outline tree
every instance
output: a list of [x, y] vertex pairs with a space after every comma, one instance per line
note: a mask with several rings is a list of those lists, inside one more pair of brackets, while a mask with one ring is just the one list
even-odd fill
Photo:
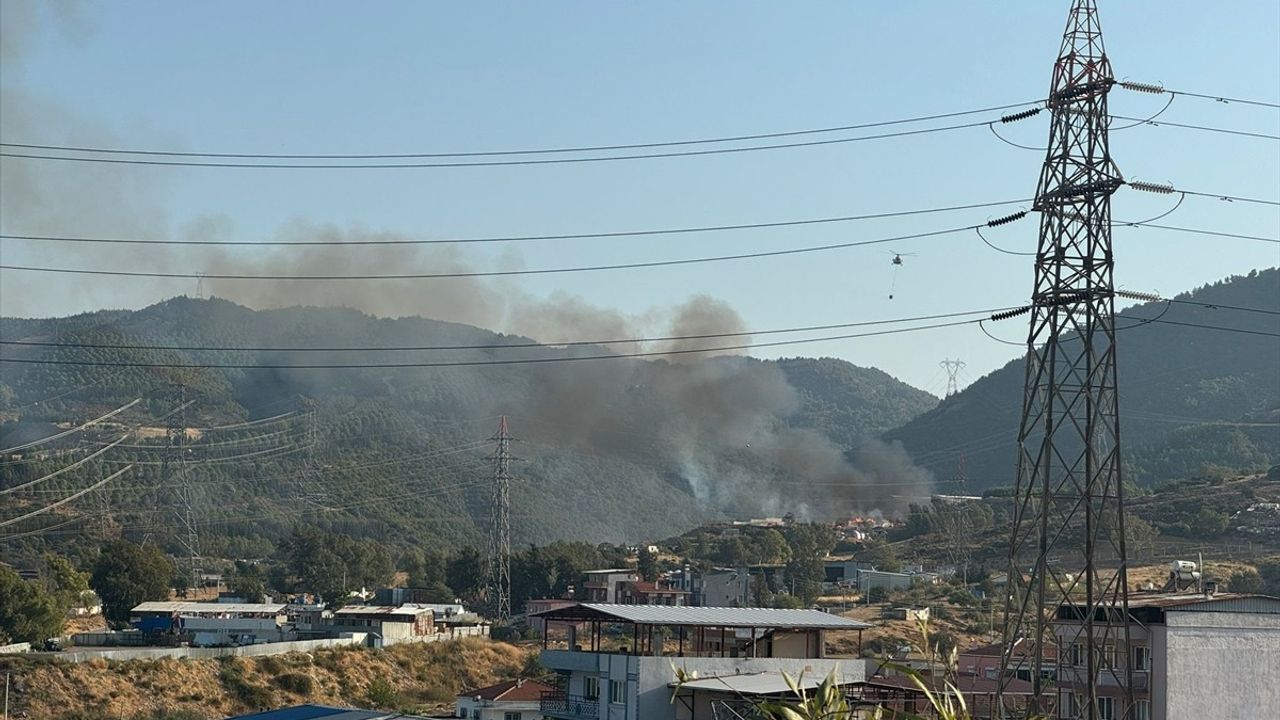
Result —
[[446, 584], [451, 588], [461, 597], [469, 599], [475, 599], [484, 585], [484, 562], [479, 552], [474, 548], [468, 546], [449, 559], [446, 568]]
[[0, 643], [25, 642], [39, 643], [46, 639], [60, 635], [64, 624], [65, 610], [54, 597], [47, 593], [36, 583], [25, 581], [15, 572], [5, 567], [0, 567]]
[[1251, 569], [1247, 569], [1232, 574], [1227, 581], [1227, 589], [1232, 592], [1255, 593], [1262, 591], [1263, 587], [1263, 581], [1261, 575], [1255, 570]]
[[44, 569], [42, 576], [45, 592], [56, 601], [64, 613], [69, 609], [78, 605], [83, 594], [90, 589], [88, 573], [79, 571], [67, 557], [47, 552], [44, 557]]
[[897, 572], [901, 570], [901, 562], [892, 546], [880, 541], [869, 541], [866, 545], [864, 551], [860, 554], [859, 559], [870, 563], [878, 570], [889, 572]]
[[643, 546], [638, 553], [638, 563], [637, 570], [642, 580], [650, 582], [656, 581], [658, 577], [658, 567], [656, 555]]
[[128, 620], [131, 609], [142, 602], [152, 600], [162, 600], [167, 597], [173, 572], [173, 564], [156, 546], [143, 546], [124, 540], [116, 540], [104, 546], [92, 570], [91, 585], [102, 601], [106, 618], [114, 623], [123, 623]]
[[828, 526], [816, 524], [793, 524], [786, 526], [784, 534], [790, 549], [790, 557], [784, 569], [785, 579], [791, 594], [801, 598], [806, 606], [812, 604], [820, 592], [825, 575], [824, 558], [835, 545], [834, 531]]
[[259, 602], [266, 592], [266, 585], [264, 579], [264, 573], [258, 565], [242, 561], [235, 561], [235, 571], [230, 584], [231, 591], [236, 595], [243, 598], [248, 602]]

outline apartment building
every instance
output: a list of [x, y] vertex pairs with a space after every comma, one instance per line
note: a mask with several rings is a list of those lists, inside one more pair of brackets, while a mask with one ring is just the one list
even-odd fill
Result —
[[712, 717], [707, 697], [694, 697], [692, 692], [676, 697], [677, 668], [701, 681], [765, 673], [779, 680], [782, 672], [819, 679], [836, 670], [846, 683], [863, 680], [866, 666], [860, 659], [825, 658], [826, 632], [836, 631], [863, 631], [869, 624], [815, 610], [577, 603], [537, 614], [547, 628], [540, 663], [557, 674], [555, 688], [542, 696], [542, 715], [560, 720], [699, 720]]
[[[1249, 594], [1153, 593], [1132, 594], [1129, 599], [1128, 648], [1118, 642], [1106, 648], [1102, 658], [1096, 658], [1099, 689], [1097, 717], [1101, 720], [1177, 720], [1181, 718], [1264, 718], [1280, 707], [1280, 598]], [[1088, 717], [1087, 697], [1083, 694], [1087, 675], [1088, 659], [1085, 645], [1077, 641], [1082, 635], [1085, 615], [1078, 606], [1064, 605], [1057, 610], [1055, 628], [1060, 650], [1058, 657], [1058, 717], [1066, 719]], [[1122, 681], [1131, 670], [1135, 704], [1132, 712], [1125, 715]]]

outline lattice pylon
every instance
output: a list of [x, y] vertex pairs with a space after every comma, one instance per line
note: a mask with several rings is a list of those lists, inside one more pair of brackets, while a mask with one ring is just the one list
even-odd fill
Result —
[[[1100, 720], [1106, 702], [1117, 720], [1132, 717], [1132, 673], [1129, 662], [1128, 595], [1115, 352], [1110, 196], [1124, 182], [1109, 153], [1107, 95], [1114, 82], [1093, 0], [1074, 0], [1055, 69], [1048, 104], [1051, 116], [1050, 137], [1034, 206], [1041, 219], [1027, 348], [1024, 396], [1018, 443], [1018, 461], [1003, 632], [1004, 647], [999, 697], [1002, 717], [1049, 716]], [[1033, 683], [1032, 700], [1025, 707], [1006, 691], [1019, 674]], [[1047, 658], [1049, 646], [1057, 646], [1057, 661]]]

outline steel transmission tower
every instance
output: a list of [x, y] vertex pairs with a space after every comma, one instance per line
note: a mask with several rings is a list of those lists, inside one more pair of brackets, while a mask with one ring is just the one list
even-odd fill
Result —
[[943, 368], [946, 372], [948, 377], [947, 387], [944, 397], [948, 397], [958, 392], [958, 385], [957, 378], [958, 374], [966, 365], [962, 360], [956, 360], [945, 359], [939, 362], [939, 366]]
[[[1116, 383], [1110, 196], [1124, 182], [1109, 153], [1107, 95], [1114, 82], [1104, 49], [1095, 0], [1074, 0], [1046, 104], [1051, 114], [1050, 136], [1034, 207], [1041, 219], [1035, 266], [1019, 449], [1004, 626], [1000, 705], [1007, 717], [1052, 713], [1055, 718], [1132, 718], [1132, 676], [1128, 661], [1128, 596]], [[1030, 707], [1015, 709], [1006, 685], [1020, 672], [1034, 684]], [[1057, 645], [1059, 662], [1045, 662], [1045, 648]], [[1056, 669], [1056, 684], [1045, 677]]]
[[493, 462], [494, 480], [488, 553], [488, 581], [487, 585], [488, 599], [493, 608], [495, 618], [502, 623], [509, 621], [511, 610], [510, 574], [511, 545], [510, 534], [510, 489], [511, 477], [509, 468], [512, 458], [510, 452], [511, 439], [506, 416], [501, 416], [498, 433], [490, 439], [497, 444], [492, 457]]
[[300, 398], [300, 408], [304, 413], [302, 419], [304, 423], [302, 437], [304, 450], [298, 480], [299, 498], [319, 508], [328, 508], [328, 497], [319, 479], [320, 469], [315, 455], [320, 442], [320, 435], [318, 425], [318, 406], [313, 398]]
[[191, 484], [187, 464], [187, 451], [188, 431], [186, 409], [189, 405], [185, 397], [185, 386], [179, 385], [174, 389], [175, 409], [169, 413], [166, 436], [168, 447], [162, 469], [163, 481], [172, 482], [174, 489], [176, 525], [179, 542], [189, 558], [192, 590], [199, 588], [199, 537], [194, 508], [194, 489]]

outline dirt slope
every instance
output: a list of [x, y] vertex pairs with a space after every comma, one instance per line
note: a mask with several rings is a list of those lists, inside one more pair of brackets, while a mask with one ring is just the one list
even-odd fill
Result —
[[400, 645], [385, 649], [343, 648], [268, 657], [209, 660], [175, 659], [118, 662], [100, 661], [78, 664], [15, 657], [0, 659], [0, 671], [13, 673], [12, 700], [15, 718], [76, 720], [153, 717], [212, 720], [250, 711], [311, 702], [333, 705], [436, 712], [450, 707], [457, 693], [535, 671], [534, 650], [477, 638], [430, 644]]

